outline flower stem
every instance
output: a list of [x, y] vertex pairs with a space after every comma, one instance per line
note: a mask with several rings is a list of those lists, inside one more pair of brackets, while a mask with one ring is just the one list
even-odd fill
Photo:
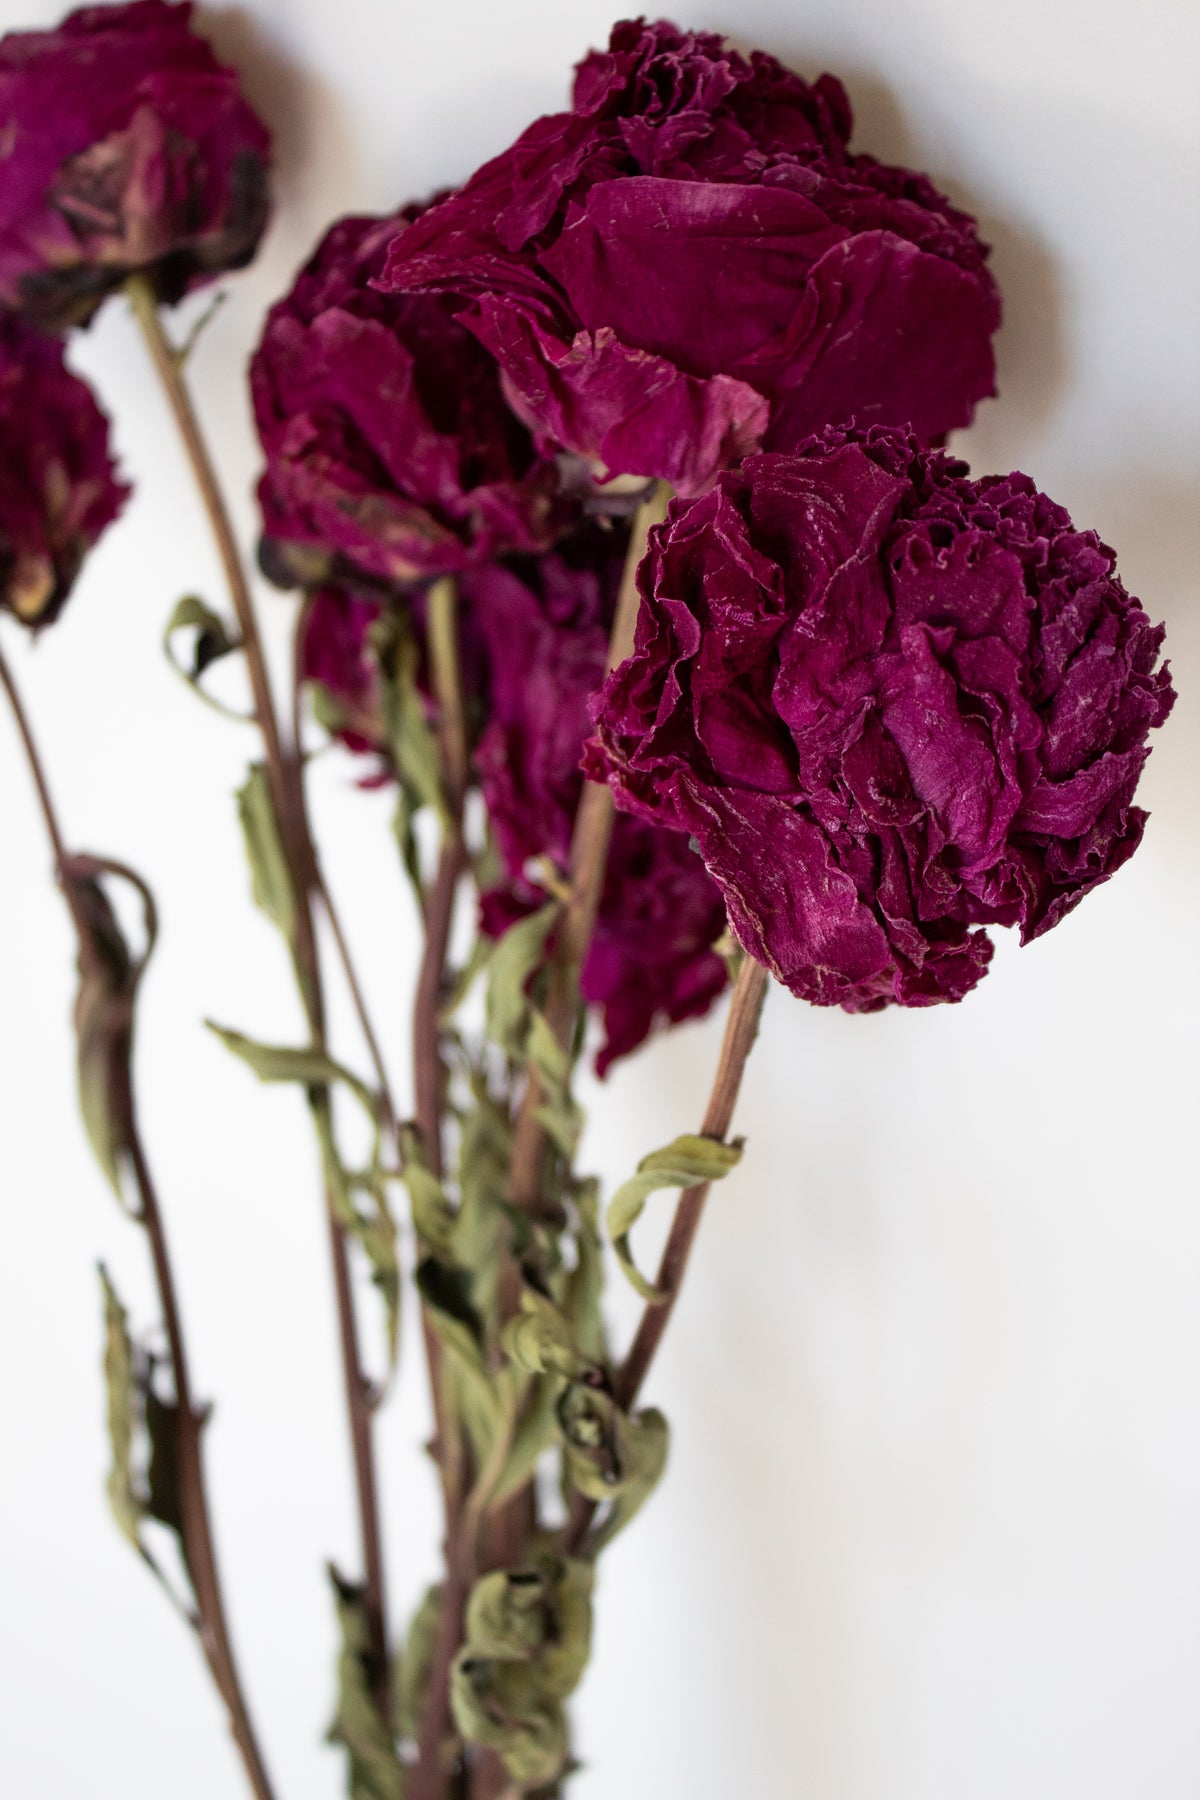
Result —
[[[240, 1752], [255, 1800], [273, 1800], [273, 1792], [244, 1696], [227, 1623], [203, 1469], [202, 1436], [208, 1410], [197, 1406], [192, 1395], [184, 1334], [161, 1209], [136, 1122], [133, 1095], [128, 1095], [128, 1156], [139, 1198], [138, 1219], [147, 1235], [165, 1329], [176, 1400], [180, 1533], [196, 1606], [193, 1622], [216, 1686], [226, 1706], [232, 1734]], [[57, 879], [78, 931], [79, 923], [73, 891], [67, 876], [69, 863], [41, 757], [11, 669], [0, 650], [0, 678], [16, 720], [54, 856]], [[80, 960], [87, 954], [87, 938], [79, 932]]]
[[[459, 884], [469, 861], [461, 814], [470, 768], [459, 655], [457, 583], [446, 577], [431, 585], [427, 598], [426, 634], [437, 714], [447, 814], [437, 870], [425, 904], [425, 938], [413, 1014], [415, 1120], [428, 1166], [440, 1180], [444, 1170], [443, 1120], [446, 1094], [446, 1072], [442, 1052], [441, 1016], [449, 942]], [[451, 1726], [449, 1698], [450, 1667], [462, 1636], [463, 1612], [470, 1581], [461, 1526], [468, 1472], [462, 1434], [451, 1404], [441, 1343], [423, 1307], [423, 1337], [435, 1416], [435, 1452], [443, 1489], [445, 1574], [437, 1631], [422, 1712], [417, 1762], [411, 1773], [408, 1800], [442, 1800], [449, 1777], [441, 1751]]]
[[[579, 1004], [579, 981], [600, 903], [614, 818], [613, 794], [607, 786], [586, 782], [579, 801], [571, 842], [568, 896], [558, 934], [545, 1008], [546, 1017], [561, 1047], [569, 1049], [574, 1036]], [[650, 528], [663, 520], [672, 491], [666, 482], [658, 482], [634, 514], [610, 642], [607, 667], [610, 672], [631, 655], [640, 600], [636, 573], [645, 553]], [[510, 1198], [515, 1205], [534, 1214], [540, 1211], [547, 1136], [539, 1117], [545, 1098], [540, 1079], [531, 1071], [515, 1124], [510, 1180]]]
[[[647, 1304], [630, 1349], [614, 1380], [614, 1398], [627, 1411], [636, 1401], [678, 1299], [691, 1249], [703, 1214], [710, 1183], [701, 1183], [687, 1189], [680, 1196], [654, 1284], [663, 1298]], [[724, 1142], [729, 1131], [748, 1056], [755, 1040], [769, 982], [767, 970], [748, 955], [743, 960], [733, 991], [715, 1076], [700, 1134]], [[577, 1495], [564, 1534], [569, 1554], [578, 1554], [595, 1512], [595, 1504]]]
[[[252, 597], [223, 496], [182, 372], [181, 360], [165, 335], [152, 288], [143, 277], [131, 276], [125, 287], [176, 425], [215, 541], [243, 640], [257, 723], [262, 737], [266, 773], [296, 901], [296, 930], [293, 951], [298, 983], [314, 1048], [325, 1049], [325, 1024], [320, 965], [311, 901], [321, 884], [308, 821], [301, 765], [295, 747], [285, 746], [280, 730]], [[382, 1554], [373, 1445], [374, 1390], [362, 1366], [346, 1233], [335, 1214], [332, 1193], [326, 1188], [326, 1203], [343, 1370], [354, 1465], [364, 1570], [364, 1604], [371, 1632], [369, 1658], [372, 1690], [383, 1718], [390, 1717], [392, 1703]], [[328, 1090], [314, 1089], [311, 1105], [318, 1136], [330, 1130]]]

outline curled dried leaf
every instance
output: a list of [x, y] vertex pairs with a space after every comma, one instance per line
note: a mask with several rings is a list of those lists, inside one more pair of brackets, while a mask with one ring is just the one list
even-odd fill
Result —
[[[131, 1066], [136, 992], [157, 936], [157, 917], [152, 895], [140, 877], [122, 865], [87, 855], [64, 858], [60, 875], [77, 933], [79, 978], [74, 1017], [76, 1036], [80, 1110], [91, 1146], [105, 1175], [120, 1198], [122, 1167], [133, 1145], [133, 1107]], [[131, 951], [115, 909], [102, 883], [107, 876], [131, 885], [142, 901], [145, 941], [140, 956]]]
[[621, 1268], [638, 1293], [650, 1303], [662, 1302], [667, 1296], [646, 1279], [636, 1266], [629, 1239], [632, 1228], [640, 1216], [650, 1195], [666, 1187], [685, 1188], [722, 1179], [740, 1160], [744, 1141], [739, 1139], [727, 1144], [706, 1136], [682, 1135], [662, 1149], [652, 1153], [640, 1161], [637, 1173], [619, 1187], [608, 1206], [607, 1225]]

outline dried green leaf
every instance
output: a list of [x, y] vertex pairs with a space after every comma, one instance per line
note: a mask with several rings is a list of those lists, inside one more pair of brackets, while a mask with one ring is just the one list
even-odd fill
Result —
[[474, 1654], [492, 1659], [527, 1661], [541, 1648], [547, 1633], [543, 1578], [537, 1570], [494, 1570], [479, 1578], [472, 1589], [466, 1612], [466, 1641]]
[[396, 1685], [398, 1726], [401, 1739], [410, 1741], [418, 1739], [429, 1677], [431, 1672], [441, 1611], [442, 1588], [439, 1583], [428, 1589], [411, 1621], [400, 1660]]
[[[177, 603], [166, 626], [163, 637], [163, 648], [170, 665], [200, 699], [223, 715], [245, 722], [247, 716], [221, 702], [204, 689], [201, 678], [212, 665], [243, 648], [243, 641], [224, 619], [197, 596], [187, 595]], [[176, 634], [186, 630], [195, 632], [187, 662], [180, 660], [175, 647]]]
[[127, 1315], [102, 1264], [99, 1270], [103, 1293], [105, 1328], [104, 1371], [107, 1396], [108, 1433], [111, 1451], [111, 1464], [106, 1486], [110, 1508], [121, 1531], [135, 1548], [141, 1549], [140, 1530], [145, 1511], [134, 1480], [133, 1445], [139, 1390], [135, 1377], [133, 1344], [128, 1329]]
[[541, 1076], [544, 1098], [536, 1116], [551, 1142], [569, 1162], [573, 1156], [583, 1126], [583, 1113], [569, 1090], [571, 1058], [558, 1041], [544, 1015], [535, 1009], [530, 1016], [527, 1043], [528, 1064]]
[[413, 892], [419, 916], [423, 917], [425, 910], [425, 887], [414, 823], [420, 804], [420, 796], [401, 778], [397, 779], [397, 796], [392, 828], [403, 866]]
[[[320, 1058], [324, 1079], [321, 1087], [309, 1086], [309, 1104], [321, 1149], [324, 1178], [334, 1219], [362, 1247], [370, 1266], [372, 1281], [379, 1291], [385, 1307], [389, 1369], [394, 1369], [398, 1357], [401, 1291], [397, 1228], [388, 1190], [389, 1175], [382, 1165], [382, 1136], [380, 1110], [369, 1090], [353, 1076], [326, 1058]], [[371, 1117], [375, 1132], [371, 1166], [363, 1172], [347, 1170], [338, 1148], [327, 1084], [335, 1075], [350, 1085]]]
[[490, 1498], [491, 1508], [499, 1507], [532, 1479], [539, 1458], [557, 1439], [557, 1402], [562, 1385], [561, 1378], [545, 1375], [530, 1382], [525, 1401], [512, 1434], [507, 1453]]
[[457, 1216], [442, 1183], [429, 1167], [418, 1133], [410, 1129], [404, 1133], [403, 1154], [403, 1180], [409, 1194], [414, 1228], [423, 1247], [443, 1262], [453, 1262]]
[[356, 1075], [316, 1048], [267, 1045], [211, 1021], [205, 1021], [209, 1029], [265, 1083], [296, 1083], [312, 1089], [343, 1083], [358, 1097], [373, 1122], [378, 1124], [378, 1106], [374, 1094]]
[[[79, 980], [74, 1013], [80, 1110], [91, 1146], [102, 1170], [120, 1199], [122, 1166], [131, 1146], [133, 1123], [131, 1064], [136, 991], [155, 942], [157, 923], [153, 899], [146, 885], [130, 869], [95, 858], [79, 856], [63, 859], [61, 877], [77, 932]], [[131, 884], [142, 901], [146, 942], [140, 958], [132, 953], [101, 880], [108, 875]]]
[[532, 1671], [526, 1665], [498, 1662], [476, 1656], [466, 1648], [455, 1659], [451, 1681], [451, 1704], [455, 1722], [464, 1739], [495, 1751], [515, 1784], [536, 1787], [553, 1781], [562, 1770], [568, 1747], [566, 1723], [561, 1706], [538, 1696]]
[[416, 808], [426, 804], [434, 807], [444, 822], [450, 819], [443, 788], [440, 749], [426, 711], [426, 703], [418, 683], [420, 655], [408, 618], [396, 608], [385, 613], [370, 630], [369, 639], [380, 673], [382, 705], [386, 735], [395, 767]]
[[571, 1384], [558, 1404], [559, 1421], [563, 1436], [566, 1467], [571, 1482], [584, 1497], [611, 1508], [598, 1536], [599, 1545], [607, 1542], [628, 1523], [644, 1503], [662, 1475], [669, 1447], [669, 1428], [663, 1414], [652, 1408], [632, 1415], [624, 1412], [606, 1391], [583, 1384]]
[[348, 1793], [351, 1800], [404, 1800], [405, 1774], [395, 1742], [373, 1698], [369, 1670], [371, 1631], [361, 1589], [345, 1582], [331, 1565], [329, 1572], [334, 1591], [342, 1639], [338, 1662], [338, 1697], [336, 1714], [327, 1734], [327, 1741], [342, 1744], [348, 1756]]
[[571, 1321], [574, 1339], [581, 1354], [593, 1364], [602, 1365], [607, 1355], [605, 1331], [601, 1307], [604, 1277], [603, 1251], [599, 1223], [599, 1184], [593, 1177], [575, 1183], [570, 1196], [574, 1219], [575, 1266], [567, 1280], [564, 1307]]
[[553, 1592], [554, 1627], [539, 1657], [538, 1675], [540, 1691], [550, 1698], [565, 1701], [576, 1689], [586, 1669], [591, 1650], [592, 1618], [593, 1565], [578, 1558], [562, 1558], [554, 1569]]
[[607, 1227], [623, 1272], [642, 1297], [653, 1303], [666, 1297], [637, 1270], [628, 1237], [651, 1194], [666, 1187], [684, 1188], [721, 1179], [740, 1161], [744, 1141], [739, 1139], [727, 1144], [703, 1136], [683, 1135], [661, 1150], [652, 1153], [640, 1161], [637, 1173], [619, 1188], [608, 1205]]
[[511, 926], [498, 941], [490, 962], [486, 1006], [486, 1026], [488, 1037], [514, 1061], [522, 1064], [526, 1059], [532, 1009], [528, 989], [532, 978], [543, 963], [546, 942], [561, 911], [557, 902], [552, 902]]
[[454, 1261], [471, 1271], [475, 1304], [485, 1318], [493, 1319], [502, 1258], [500, 1252], [510, 1236], [510, 1209], [507, 1196], [513, 1127], [508, 1114], [481, 1086], [475, 1104], [463, 1117], [459, 1148], [460, 1205], [457, 1212], [454, 1239]]
[[237, 793], [238, 809], [250, 871], [254, 901], [277, 926], [290, 946], [295, 942], [296, 900], [265, 764], [251, 764], [245, 784]]
[[502, 1344], [506, 1354], [524, 1372], [536, 1374], [554, 1374], [576, 1380], [593, 1371], [592, 1365], [577, 1349], [570, 1319], [551, 1300], [526, 1285], [520, 1295], [520, 1311], [504, 1326]]
[[504, 1407], [487, 1364], [482, 1321], [472, 1299], [470, 1275], [464, 1270], [443, 1264], [428, 1256], [417, 1266], [416, 1279], [430, 1323], [447, 1351], [448, 1371], [456, 1381], [458, 1407], [468, 1432], [477, 1467], [486, 1466], [499, 1433], [504, 1427]]
[[530, 1787], [553, 1781], [561, 1774], [567, 1753], [567, 1734], [562, 1704], [578, 1684], [590, 1651], [592, 1570], [578, 1560], [543, 1556], [528, 1567], [487, 1573], [474, 1585], [466, 1610], [465, 1646], [457, 1657], [452, 1676], [452, 1705], [457, 1726], [469, 1741], [487, 1746], [500, 1757], [513, 1781]]
[[466, 963], [462, 968], [450, 973], [447, 984], [447, 993], [439, 1015], [442, 1024], [447, 1025], [462, 1006], [479, 976], [489, 965], [495, 949], [495, 941], [480, 934], [475, 938]]
[[379, 1174], [351, 1177], [351, 1189], [366, 1196], [372, 1208], [365, 1214], [359, 1207], [353, 1207], [353, 1218], [349, 1228], [367, 1256], [372, 1282], [379, 1292], [385, 1311], [389, 1369], [394, 1369], [398, 1360], [401, 1298], [401, 1278], [397, 1229], [388, 1194], [386, 1178]]

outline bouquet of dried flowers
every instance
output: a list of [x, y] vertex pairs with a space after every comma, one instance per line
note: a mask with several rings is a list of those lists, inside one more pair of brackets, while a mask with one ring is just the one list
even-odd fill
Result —
[[[214, 1029], [259, 1078], [304, 1091], [323, 1190], [361, 1531], [361, 1566], [332, 1576], [343, 1641], [334, 1728], [358, 1800], [494, 1800], [559, 1794], [573, 1767], [566, 1706], [587, 1665], [596, 1568], [663, 1475], [669, 1426], [642, 1398], [712, 1184], [739, 1164], [734, 1107], [768, 986], [853, 1012], [961, 1001], [988, 971], [991, 925], [1044, 934], [1136, 850], [1146, 819], [1133, 800], [1148, 741], [1174, 699], [1156, 628], [1116, 575], [1112, 553], [1021, 473], [975, 478], [943, 445], [991, 392], [999, 299], [975, 224], [920, 175], [854, 150], [846, 91], [664, 21], [626, 20], [578, 66], [571, 109], [539, 120], [455, 192], [334, 223], [265, 323], [249, 377], [262, 454], [260, 564], [269, 581], [298, 595], [291, 691], [282, 707], [266, 663], [255, 595], [162, 313], [253, 256], [268, 214], [269, 135], [181, 5], [133, 0], [0, 40], [0, 609], [29, 634], [56, 624], [92, 545], [130, 498], [109, 457], [105, 417], [63, 346], [111, 298], [132, 306], [188, 456], [227, 576], [231, 613], [188, 597], [167, 622], [168, 651], [196, 691], [224, 658], [245, 665], [260, 749], [236, 798], [257, 902], [277, 927], [308, 1021], [304, 1042], [270, 1045], [229, 1024]], [[137, 987], [155, 938], [155, 904], [140, 874], [68, 848], [6, 646], [0, 676], [17, 717], [78, 944], [78, 1088], [101, 1169], [147, 1234], [167, 1346], [152, 1355], [103, 1275], [113, 1513], [195, 1628], [258, 1800], [274, 1794], [228, 1631], [204, 1474], [205, 1409], [192, 1389], [166, 1231], [138, 1120], [133, 1043]], [[317, 733], [339, 739], [394, 796], [397, 847], [423, 946], [412, 1010], [415, 1094], [395, 1094], [372, 1024], [377, 984], [358, 966], [329, 895], [305, 781]], [[402, 1286], [419, 1297], [444, 1513], [444, 1564], [402, 1635], [389, 1616], [375, 1451], [380, 1383], [360, 1350], [361, 1272], [373, 1280], [394, 1356]], [[582, 1119], [572, 1080], [589, 1043], [601, 1074], [649, 1037], [713, 1008], [729, 988], [723, 1048], [696, 1132], [654, 1149], [606, 1199], [576, 1157]], [[658, 1190], [678, 1191], [666, 1249], [652, 1277], [633, 1248], [638, 1215]], [[350, 1069], [329, 1042], [327, 995], [338, 982], [357, 1010], [371, 1064]], [[630, 1344], [610, 1342], [602, 1302], [608, 1270], [635, 1286], [644, 1311]], [[133, 946], [113, 892], [124, 884], [140, 898], [145, 933]], [[149, 1521], [177, 1536], [179, 1578], [155, 1555]], [[451, 965], [452, 923], [469, 907], [471, 949]], [[360, 1113], [368, 1154], [349, 1150], [345, 1106]]]

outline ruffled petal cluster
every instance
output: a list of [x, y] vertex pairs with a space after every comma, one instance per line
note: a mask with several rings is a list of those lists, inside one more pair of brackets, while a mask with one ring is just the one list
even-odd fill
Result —
[[58, 615], [88, 550], [120, 512], [129, 490], [118, 480], [109, 448], [108, 422], [87, 384], [65, 367], [61, 343], [38, 332], [14, 316], [0, 313], [0, 607], [31, 627], [43, 627]]
[[264, 564], [274, 576], [289, 583], [351, 577], [394, 587], [412, 585], [509, 551], [534, 551], [550, 543], [563, 523], [555, 467], [535, 453], [529, 434], [504, 400], [496, 363], [438, 296], [386, 296], [371, 285], [396, 234], [420, 208], [384, 219], [352, 217], [333, 225], [286, 297], [272, 309], [250, 371], [255, 417], [267, 464], [259, 492], [264, 528]]
[[759, 446], [787, 450], [815, 429], [840, 421], [904, 423], [929, 442], [968, 422], [979, 399], [995, 391], [991, 338], [999, 322], [999, 302], [974, 225], [919, 175], [850, 151], [851, 111], [842, 85], [827, 75], [811, 86], [762, 52], [744, 58], [715, 36], [637, 19], [616, 25], [607, 51], [590, 54], [579, 67], [572, 111], [544, 118], [393, 242], [382, 283], [393, 292], [440, 292], [455, 296], [463, 319], [500, 362], [509, 398], [548, 454], [562, 449], [584, 458], [600, 477], [658, 477], [691, 496]]
[[0, 181], [0, 304], [20, 311], [47, 329], [84, 322], [112, 289], [135, 271], [149, 276], [160, 299], [167, 302], [252, 258], [268, 216], [269, 133], [241, 94], [236, 72], [219, 64], [207, 42], [190, 30], [192, 5], [134, 0], [130, 4], [93, 6], [72, 13], [53, 31], [10, 33], [0, 39], [0, 140], [4, 180]]
[[827, 429], [792, 454], [757, 455], [692, 505], [674, 504], [641, 569], [643, 601], [634, 656], [610, 677], [598, 705], [588, 772], [613, 784], [620, 806], [689, 834], [725, 894], [732, 928], [744, 947], [799, 996], [856, 1011], [959, 999], [983, 976], [992, 951], [984, 925], [1018, 925], [1023, 943], [1047, 931], [1134, 852], [1147, 815], [1132, 803], [1151, 729], [1164, 721], [1174, 697], [1159, 651], [1163, 635], [1115, 576], [1113, 553], [1019, 474], [971, 480], [966, 466], [894, 429]]

